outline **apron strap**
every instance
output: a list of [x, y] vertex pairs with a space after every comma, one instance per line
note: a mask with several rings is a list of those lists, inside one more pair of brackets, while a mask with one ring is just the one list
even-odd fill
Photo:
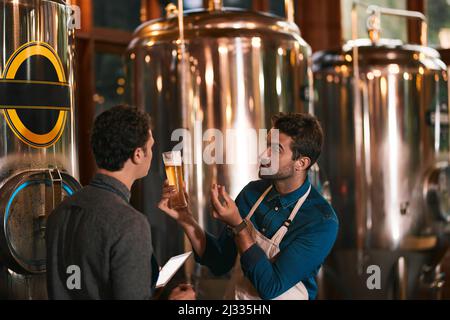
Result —
[[272, 190], [273, 186], [271, 185], [263, 194], [258, 200], [252, 208], [250, 212], [246, 218], [246, 220], [250, 221], [250, 219], [251, 219], [258, 208], [269, 193]]
[[301, 198], [300, 198], [298, 202], [294, 208], [288, 220], [290, 223], [288, 224], [292, 223], [295, 218], [300, 210], [300, 209], [306, 201], [310, 194], [312, 189], [311, 185], [305, 195]]
[[287, 233], [290, 226], [294, 220], [300, 210], [300, 209], [306, 201], [310, 194], [312, 189], [311, 185], [306, 194], [301, 198], [299, 200], [293, 210], [288, 220], [286, 220], [282, 227], [277, 231], [277, 233], [273, 236], [272, 241], [275, 245], [279, 246], [282, 241]]

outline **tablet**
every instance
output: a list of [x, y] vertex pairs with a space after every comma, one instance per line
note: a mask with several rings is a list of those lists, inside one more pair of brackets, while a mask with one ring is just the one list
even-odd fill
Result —
[[172, 257], [160, 271], [159, 277], [156, 286], [157, 289], [161, 288], [166, 286], [173, 277], [188, 259], [192, 254], [192, 251], [178, 256]]

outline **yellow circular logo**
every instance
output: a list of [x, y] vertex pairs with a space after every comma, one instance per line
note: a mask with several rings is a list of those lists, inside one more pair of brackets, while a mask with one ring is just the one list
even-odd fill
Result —
[[0, 107], [10, 128], [19, 139], [28, 145], [35, 148], [47, 148], [53, 146], [61, 137], [64, 131], [71, 104], [71, 87], [67, 81], [63, 66], [60, 59], [54, 49], [46, 43], [38, 42], [31, 42], [22, 46], [10, 57], [0, 78]]

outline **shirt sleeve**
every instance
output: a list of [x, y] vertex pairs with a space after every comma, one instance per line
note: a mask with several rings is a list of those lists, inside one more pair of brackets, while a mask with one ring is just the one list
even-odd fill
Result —
[[130, 219], [124, 223], [122, 225], [119, 237], [111, 249], [111, 280], [114, 299], [121, 300], [150, 300], [152, 296], [152, 252], [151, 233], [149, 223], [144, 219]]
[[268, 259], [264, 251], [258, 245], [254, 245], [241, 256], [241, 264], [245, 275], [252, 283], [257, 290], [263, 300], [269, 300], [277, 298], [300, 282], [314, 275], [329, 254], [333, 246], [337, 236], [338, 224], [335, 220], [330, 218], [315, 224], [303, 232], [291, 243], [284, 249], [273, 263]]
[[229, 272], [233, 267], [236, 261], [237, 257], [237, 248], [233, 238], [230, 236], [225, 229], [218, 238], [206, 232], [206, 246], [204, 255], [201, 257], [195, 252], [195, 258], [197, 262], [209, 268], [212, 273], [216, 276], [221, 276]]

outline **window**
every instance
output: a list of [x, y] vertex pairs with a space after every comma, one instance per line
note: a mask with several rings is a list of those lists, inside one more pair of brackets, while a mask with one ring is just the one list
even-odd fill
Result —
[[[204, 5], [204, 4], [203, 0], [184, 0], [183, 2], [183, 6], [184, 10], [191, 10], [202, 9]], [[166, 6], [170, 3], [171, 3], [177, 6], [178, 8], [178, 0], [161, 0], [160, 3], [163, 9], [164, 7], [164, 10]]]
[[[399, 39], [407, 43], [407, 20], [403, 18], [398, 17], [382, 16], [382, 38]], [[343, 37], [345, 41], [352, 40], [352, 22], [351, 15], [353, 0], [341, 0], [342, 19]], [[374, 5], [398, 9], [406, 9], [407, 5], [406, 0], [373, 0], [366, 2]], [[366, 9], [362, 7], [358, 9], [359, 18], [358, 25], [358, 32], [359, 38], [368, 38], [366, 25], [367, 17]], [[433, 3], [436, 0], [432, 0]]]
[[[203, 0], [185, 0], [184, 3], [184, 8], [187, 10], [195, 9], [199, 9], [203, 8]], [[174, 1], [175, 4], [178, 5], [178, 1]]]
[[450, 49], [450, 0], [426, 0], [426, 10], [429, 23], [429, 39], [430, 45], [443, 48], [444, 49]]
[[[268, 6], [268, 13], [274, 14], [278, 16], [285, 17], [285, 4], [284, 0], [265, 0]], [[224, 7], [243, 9], [252, 10], [256, 4], [251, 0], [223, 0]], [[187, 10], [204, 9], [204, 0], [184, 0], [184, 9]], [[169, 1], [170, 2], [178, 6], [178, 0], [172, 0], [168, 1], [165, 1], [161, 1], [162, 6], [165, 7]]]
[[[247, 9], [251, 9], [252, 7], [252, 0], [224, 0], [223, 3], [224, 7], [238, 8]], [[183, 6], [185, 10], [196, 9], [200, 9], [204, 8], [204, 1], [202, 0], [185, 0], [183, 1], [184, 5]], [[179, 1], [175, 0], [170, 1], [174, 4], [178, 6], [178, 2]], [[162, 1], [164, 6], [167, 1]]]
[[252, 1], [250, 0], [224, 0], [223, 2], [225, 7], [230, 7], [246, 9], [251, 9], [252, 7]]
[[94, 102], [96, 103], [95, 116], [97, 116], [108, 109], [116, 105], [125, 103], [124, 95], [125, 91], [125, 81], [124, 65], [122, 56], [108, 53], [96, 53], [95, 58], [95, 65], [96, 92], [94, 95]]
[[285, 5], [284, 1], [276, 0], [271, 0], [270, 3], [270, 12], [281, 17], [285, 17]]
[[93, 0], [94, 14], [94, 23], [96, 27], [119, 29], [131, 31], [135, 30], [141, 24], [140, 18], [141, 0]]

